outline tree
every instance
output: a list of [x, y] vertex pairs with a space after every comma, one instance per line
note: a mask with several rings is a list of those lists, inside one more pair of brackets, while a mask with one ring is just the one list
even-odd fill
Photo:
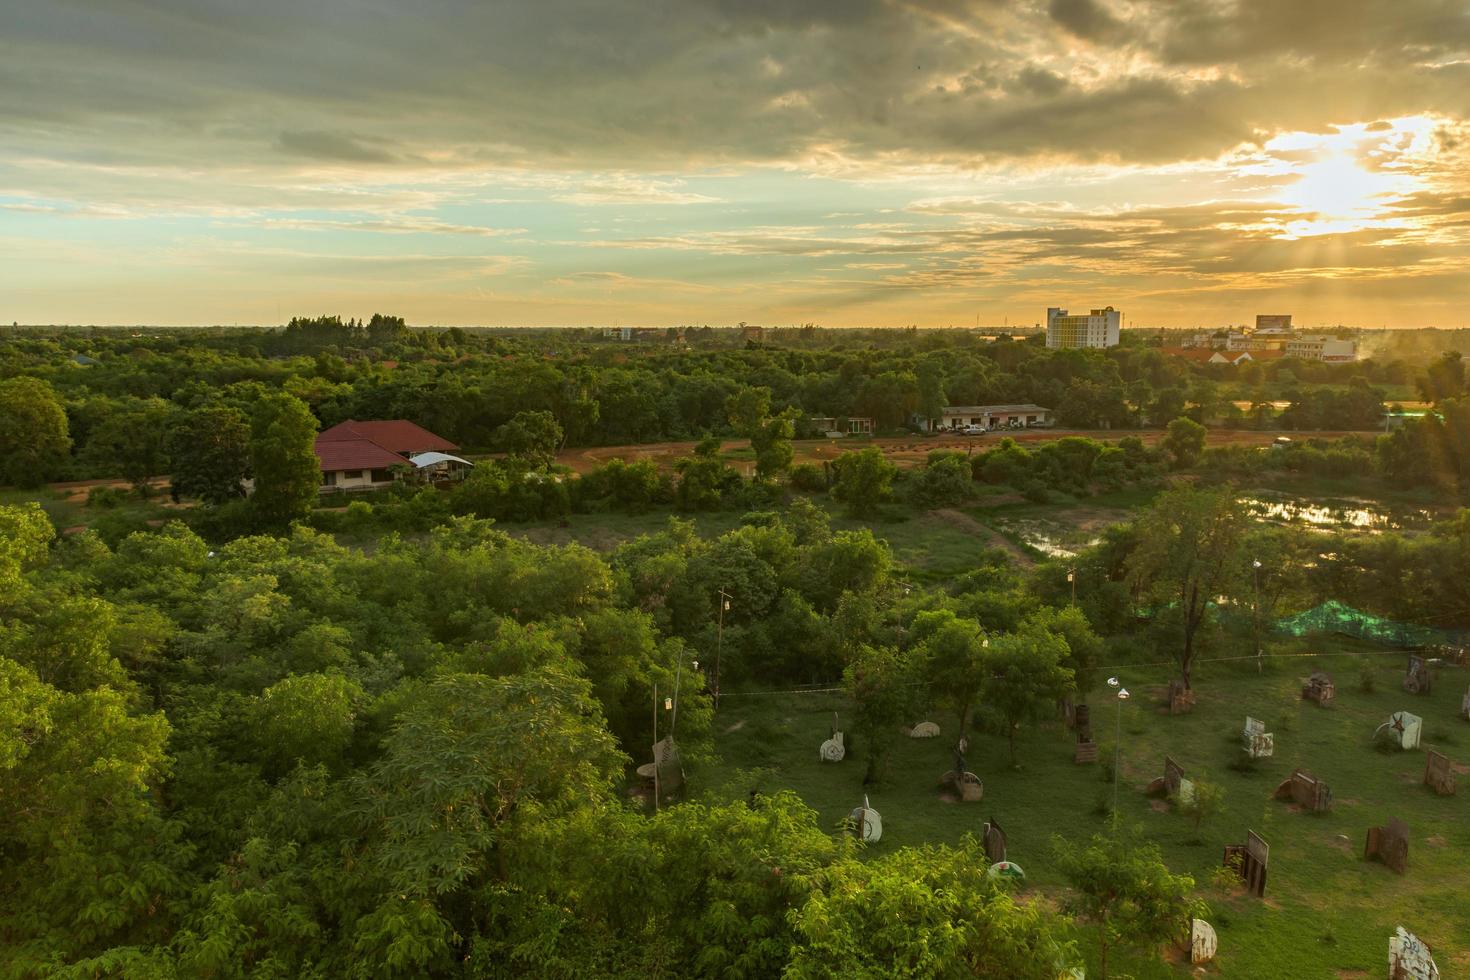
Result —
[[995, 709], [1004, 722], [1011, 764], [1015, 764], [1015, 735], [1021, 722], [1055, 706], [1058, 700], [1073, 687], [1073, 672], [1062, 664], [1067, 655], [1067, 645], [1064, 639], [1036, 625], [1022, 631], [998, 637], [989, 649], [983, 695], [985, 704]]
[[1429, 365], [1424, 374], [1417, 382], [1422, 396], [1427, 401], [1438, 403], [1460, 397], [1466, 392], [1465, 366], [1462, 353], [1456, 349], [1442, 352], [1439, 358]]
[[285, 394], [272, 393], [262, 396], [253, 413], [250, 448], [251, 466], [256, 481], [251, 506], [266, 526], [282, 526], [307, 515], [318, 497], [321, 480], [321, 468], [313, 446], [318, 424], [303, 401]]
[[838, 457], [833, 464], [837, 474], [837, 481], [832, 490], [832, 496], [846, 504], [854, 517], [870, 517], [876, 514], [882, 500], [887, 496], [891, 483], [897, 472], [897, 467], [887, 459], [878, 447], [869, 447], [858, 452], [847, 452]]
[[914, 502], [920, 507], [931, 508], [951, 506], [960, 503], [974, 496], [974, 479], [970, 462], [963, 454], [956, 452], [936, 451], [929, 454], [927, 465], [917, 472], [910, 475], [910, 493]]
[[522, 411], [516, 413], [510, 421], [497, 428], [494, 434], [494, 442], [503, 451], [514, 457], [522, 459], [531, 464], [544, 467], [554, 463], [556, 453], [563, 443], [564, 434], [553, 413], [546, 411]]
[[1192, 792], [1190, 796], [1178, 801], [1179, 810], [1191, 819], [1194, 830], [1197, 838], [1202, 824], [1222, 812], [1224, 801], [1224, 788], [1218, 784], [1201, 778], [1197, 778], [1192, 781]]
[[971, 712], [987, 684], [990, 668], [988, 657], [989, 641], [976, 621], [960, 618], [947, 609], [918, 614], [913, 622], [913, 632], [918, 641], [917, 655], [932, 696], [940, 703], [949, 705], [955, 714], [958, 726], [957, 737], [968, 731]]
[[756, 475], [763, 479], [770, 479], [789, 469], [793, 458], [793, 449], [791, 441], [795, 434], [795, 424], [798, 414], [795, 409], [788, 409], [778, 415], [762, 421], [751, 434], [751, 444], [756, 456]]
[[730, 423], [737, 433], [752, 438], [755, 433], [765, 422], [769, 416], [771, 397], [771, 390], [766, 387], [744, 387], [736, 394], [726, 399], [726, 412]]
[[1107, 979], [1109, 951], [1115, 948], [1143, 948], [1154, 952], [1159, 944], [1187, 932], [1191, 919], [1208, 913], [1203, 903], [1189, 896], [1195, 882], [1189, 875], [1171, 875], [1156, 845], [1118, 836], [1107, 837], [1095, 836], [1088, 842], [1072, 843], [1058, 836], [1052, 840], [1058, 868], [1075, 891], [1062, 901], [1064, 911], [1097, 926], [1100, 980]]
[[895, 977], [957, 979], [1000, 976], [1017, 980], [1050, 980], [1064, 974], [1073, 954], [1070, 943], [1061, 940], [1062, 924], [1039, 902], [1016, 902], [987, 872], [989, 862], [978, 842], [969, 837], [959, 848], [932, 847], [910, 848], [869, 862], [849, 859], [833, 863], [814, 876], [814, 893], [789, 914], [797, 931], [790, 964], [781, 976], [795, 980], [839, 980]]
[[1182, 647], [1175, 653], [1186, 688], [1190, 687], [1197, 635], [1217, 597], [1234, 593], [1238, 582], [1240, 549], [1246, 523], [1245, 511], [1230, 490], [1199, 490], [1183, 488], [1164, 493], [1136, 522], [1137, 546], [1125, 561], [1127, 581], [1138, 597], [1156, 604], [1156, 615], [1171, 603], [1182, 630]]
[[136, 490], [142, 491], [147, 488], [150, 477], [161, 474], [168, 465], [168, 441], [176, 408], [165, 401], [155, 398], [131, 404], [122, 410], [111, 413], [92, 433], [87, 442], [87, 454], [100, 457], [130, 482]]
[[172, 488], [175, 495], [193, 496], [211, 505], [219, 505], [245, 496], [244, 481], [250, 477], [250, 429], [248, 417], [236, 407], [213, 406], [190, 411], [173, 429], [167, 442], [172, 471]]
[[910, 663], [899, 650], [889, 647], [865, 646], [861, 646], [844, 671], [844, 683], [856, 707], [853, 727], [866, 759], [864, 784], [880, 779], [897, 729], [909, 718], [916, 707], [915, 674]]
[[61, 403], [51, 386], [43, 380], [27, 377], [15, 377], [0, 382], [0, 483], [24, 487], [36, 487], [58, 473], [71, 448], [67, 417]]
[[1172, 459], [1174, 468], [1179, 469], [1185, 468], [1197, 461], [1204, 448], [1207, 432], [1204, 426], [1187, 417], [1179, 417], [1170, 422], [1167, 427], [1167, 432], [1163, 440], [1163, 447]]

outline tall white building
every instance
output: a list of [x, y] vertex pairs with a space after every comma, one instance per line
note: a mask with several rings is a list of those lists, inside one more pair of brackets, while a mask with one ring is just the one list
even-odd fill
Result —
[[1103, 348], [1115, 346], [1119, 343], [1119, 334], [1122, 314], [1110, 306], [1103, 309], [1092, 309], [1088, 315], [1070, 315], [1067, 310], [1056, 308], [1047, 308], [1047, 322], [1046, 346], [1050, 348]]
[[1307, 360], [1314, 360], [1339, 363], [1355, 361], [1357, 356], [1357, 342], [1350, 339], [1340, 339], [1330, 335], [1316, 334], [1307, 334], [1294, 337], [1286, 342], [1285, 349], [1286, 356]]

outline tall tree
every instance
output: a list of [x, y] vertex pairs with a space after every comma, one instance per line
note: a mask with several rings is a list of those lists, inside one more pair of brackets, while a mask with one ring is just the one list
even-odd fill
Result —
[[564, 432], [551, 411], [519, 411], [506, 423], [497, 428], [494, 435], [495, 444], [510, 456], [524, 460], [531, 465], [543, 467], [550, 466], [555, 460], [556, 453], [564, 441]]
[[913, 633], [918, 642], [918, 656], [932, 696], [939, 703], [948, 705], [955, 714], [958, 727], [957, 736], [963, 735], [968, 729], [972, 710], [987, 685], [990, 669], [988, 654], [989, 642], [978, 622], [960, 618], [948, 609], [921, 613], [914, 620]]
[[1004, 722], [1011, 764], [1015, 764], [1015, 736], [1021, 722], [1055, 706], [1058, 700], [1073, 688], [1073, 672], [1063, 664], [1068, 653], [1064, 638], [1035, 625], [1018, 632], [998, 637], [988, 650], [983, 695], [985, 704], [995, 710]]
[[250, 448], [251, 466], [255, 481], [252, 507], [266, 526], [282, 526], [307, 515], [318, 497], [321, 480], [321, 468], [313, 447], [318, 424], [303, 401], [284, 394], [271, 392], [260, 399], [253, 412]]
[[846, 504], [850, 512], [856, 517], [870, 517], [878, 512], [879, 505], [886, 496], [897, 469], [877, 447], [869, 447], [858, 452], [843, 453], [833, 464], [838, 476], [831, 495]]
[[108, 415], [87, 440], [87, 453], [96, 456], [125, 477], [139, 491], [146, 490], [150, 477], [163, 473], [168, 464], [168, 441], [173, 420], [178, 409], [158, 397], [134, 403]]
[[168, 445], [172, 471], [172, 486], [175, 494], [196, 497], [210, 504], [220, 504], [245, 496], [244, 482], [250, 475], [251, 434], [248, 417], [236, 407], [213, 406], [194, 410], [187, 414], [171, 432]]
[[1136, 521], [1138, 545], [1126, 560], [1127, 580], [1139, 598], [1156, 604], [1156, 616], [1171, 604], [1182, 629], [1182, 645], [1175, 653], [1186, 688], [1191, 686], [1191, 672], [1196, 654], [1196, 638], [1218, 596], [1234, 594], [1239, 583], [1239, 554], [1246, 525], [1245, 512], [1232, 491], [1183, 488], [1166, 492]]
[[71, 447], [66, 413], [54, 390], [43, 380], [27, 377], [15, 377], [0, 382], [0, 483], [24, 487], [37, 486], [56, 475], [66, 460]]
[[1075, 890], [1062, 901], [1064, 911], [1097, 926], [1100, 980], [1107, 980], [1109, 952], [1118, 947], [1156, 950], [1161, 943], [1187, 933], [1191, 919], [1206, 914], [1205, 904], [1189, 896], [1195, 884], [1191, 876], [1171, 874], [1155, 844], [1118, 837], [1093, 837], [1089, 842], [1072, 843], [1057, 836], [1053, 842], [1058, 868]]
[[1169, 455], [1175, 468], [1185, 468], [1197, 461], [1204, 448], [1207, 431], [1204, 426], [1187, 417], [1179, 417], [1169, 423], [1161, 446]]
[[866, 761], [864, 784], [874, 782], [882, 777], [887, 757], [897, 730], [912, 714], [917, 702], [914, 670], [902, 652], [890, 647], [876, 647], [863, 645], [844, 670], [844, 682], [856, 707], [854, 729]]

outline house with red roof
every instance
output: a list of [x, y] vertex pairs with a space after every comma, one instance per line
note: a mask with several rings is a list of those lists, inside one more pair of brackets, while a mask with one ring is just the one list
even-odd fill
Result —
[[322, 473], [322, 491], [372, 489], [389, 485], [396, 480], [395, 466], [418, 466], [415, 457], [430, 457], [437, 473], [447, 460], [470, 467], [470, 462], [448, 455], [457, 445], [411, 422], [404, 420], [367, 421], [349, 420], [320, 432], [314, 445]]

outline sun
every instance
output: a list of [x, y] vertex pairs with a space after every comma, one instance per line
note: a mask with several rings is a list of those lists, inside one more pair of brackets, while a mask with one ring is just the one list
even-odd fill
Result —
[[1414, 117], [1382, 124], [1342, 126], [1333, 134], [1297, 134], [1274, 141], [1267, 147], [1297, 157], [1276, 172], [1296, 176], [1278, 192], [1277, 200], [1298, 215], [1286, 221], [1280, 237], [1293, 238], [1361, 231], [1368, 228], [1396, 227], [1403, 222], [1392, 213], [1396, 202], [1421, 187], [1424, 181], [1414, 172], [1424, 156], [1430, 120]]

